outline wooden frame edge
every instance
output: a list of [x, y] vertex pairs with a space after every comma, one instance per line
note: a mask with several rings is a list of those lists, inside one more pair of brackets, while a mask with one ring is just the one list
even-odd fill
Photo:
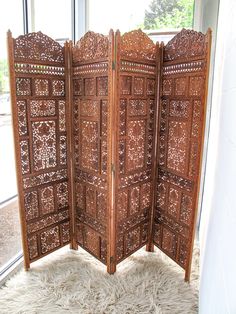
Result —
[[67, 109], [66, 112], [67, 140], [68, 150], [67, 148], [68, 178], [68, 190], [70, 191], [69, 195], [70, 213], [69, 211], [70, 219], [70, 233], [71, 239], [70, 244], [70, 248], [76, 250], [78, 249], [78, 244], [76, 240], [76, 232], [75, 209], [75, 189], [73, 172], [74, 166], [74, 157], [73, 132], [73, 98], [72, 87], [73, 89], [72, 80], [72, 41], [70, 41], [65, 43], [64, 47], [65, 51], [65, 71], [66, 93], [66, 105]]
[[160, 105], [161, 97], [161, 85], [162, 75], [163, 53], [163, 42], [157, 42], [156, 45], [157, 52], [156, 53], [156, 97], [155, 101], [156, 107], [156, 112], [154, 120], [154, 140], [153, 167], [152, 174], [153, 172], [152, 185], [152, 195], [150, 221], [150, 226], [149, 237], [148, 242], [146, 246], [146, 251], [154, 252], [154, 219], [156, 199], [157, 198], [156, 191], [158, 171], [158, 160], [159, 152], [158, 137], [160, 121], [159, 114]]
[[115, 163], [115, 151], [116, 131], [114, 127], [116, 119], [115, 107], [116, 105], [116, 81], [117, 77], [116, 54], [116, 37], [112, 28], [109, 33], [109, 41], [108, 64], [108, 120], [108, 161], [107, 165], [108, 183], [108, 237], [107, 272], [112, 275], [116, 270], [116, 248], [115, 225], [115, 178], [116, 174]]
[[207, 40], [206, 39], [207, 45], [207, 54], [205, 58], [207, 64], [206, 73], [206, 80], [203, 99], [204, 103], [203, 108], [204, 113], [203, 114], [203, 120], [202, 135], [200, 143], [201, 145], [200, 150], [200, 154], [199, 167], [197, 184], [196, 185], [195, 208], [193, 220], [194, 220], [193, 225], [193, 226], [190, 237], [190, 243], [188, 259], [188, 263], [185, 270], [185, 281], [188, 282], [190, 281], [192, 259], [194, 242], [195, 236], [197, 217], [198, 210], [199, 196], [201, 180], [202, 168], [202, 161], [205, 135], [206, 115], [207, 102], [208, 92], [209, 77], [210, 61], [211, 51], [212, 35], [212, 31], [209, 27], [206, 34]]
[[22, 244], [24, 259], [24, 267], [26, 271], [30, 269], [30, 262], [28, 248], [27, 239], [26, 218], [24, 208], [23, 187], [22, 183], [21, 166], [18, 161], [21, 160], [20, 152], [18, 148], [19, 139], [18, 126], [17, 112], [16, 110], [17, 106], [16, 95], [15, 90], [16, 92], [16, 84], [14, 66], [14, 40], [10, 29], [7, 33], [8, 61], [10, 85], [11, 109], [12, 120], [13, 128], [13, 132], [15, 163], [17, 184], [18, 196], [19, 212], [21, 228], [21, 234]]

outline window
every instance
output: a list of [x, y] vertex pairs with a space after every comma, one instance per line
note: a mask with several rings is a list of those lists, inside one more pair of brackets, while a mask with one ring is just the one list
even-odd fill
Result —
[[15, 0], [4, 1], [4, 6], [0, 11], [0, 84], [0, 274], [1, 272], [1, 268], [18, 254], [21, 250], [21, 242], [19, 217], [17, 205], [17, 201], [8, 203], [6, 202], [17, 194], [15, 169], [14, 152], [11, 118], [9, 82], [6, 39], [8, 29], [11, 29], [15, 36], [23, 33], [23, 14], [18, 14], [23, 10], [21, 1]]
[[32, 0], [28, 1], [29, 27], [29, 32], [40, 31], [46, 34], [55, 40], [62, 42], [67, 40], [72, 39], [72, 26], [71, 1], [65, 0]]
[[89, 0], [89, 20], [88, 25], [90, 30], [103, 33], [108, 34], [110, 28], [119, 29], [122, 33], [134, 29], [140, 28], [148, 33], [154, 41], [168, 41], [176, 34], [178, 30], [184, 28], [192, 28], [193, 22], [194, 0], [150, 0], [146, 1], [138, 0], [132, 0], [128, 1], [124, 0], [116, 1], [102, 0], [98, 1], [94, 0]]

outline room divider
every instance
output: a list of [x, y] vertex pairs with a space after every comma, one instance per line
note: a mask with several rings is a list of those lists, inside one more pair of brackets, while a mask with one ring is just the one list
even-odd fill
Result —
[[145, 245], [148, 251], [154, 251], [154, 244], [185, 270], [185, 280], [189, 280], [198, 200], [206, 107], [207, 85], [210, 54], [211, 30], [206, 35], [191, 30], [182, 29], [167, 45], [152, 42], [150, 38], [139, 29], [120, 35], [119, 30], [115, 33], [111, 30], [108, 36], [89, 32], [74, 45], [70, 42], [61, 45], [40, 32], [27, 34], [14, 39], [9, 30], [8, 38], [11, 96], [20, 210], [25, 268], [29, 268], [31, 263], [67, 244], [76, 250], [79, 245], [105, 264], [109, 273], [114, 273], [118, 263]]

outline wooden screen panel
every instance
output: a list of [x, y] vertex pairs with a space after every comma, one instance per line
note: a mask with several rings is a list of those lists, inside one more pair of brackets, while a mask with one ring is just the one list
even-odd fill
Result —
[[110, 105], [109, 99], [110, 79], [109, 75], [110, 67], [110, 48], [114, 40], [103, 35], [97, 34], [89, 31], [76, 45], [73, 49], [73, 112], [74, 154], [75, 160], [74, 164], [76, 223], [76, 232], [77, 242], [85, 249], [104, 263], [107, 264], [108, 228], [108, 140], [109, 130], [108, 125]]
[[164, 47], [164, 60], [162, 68], [162, 75], [161, 98], [159, 112], [159, 139], [158, 174], [156, 190], [157, 191], [154, 218], [154, 243], [170, 257], [186, 270], [186, 280], [189, 280], [191, 257], [194, 235], [194, 226], [197, 208], [197, 203], [200, 174], [201, 159], [204, 131], [207, 80], [210, 46], [210, 33], [204, 34], [184, 29], [179, 33]]
[[40, 32], [24, 35], [12, 40], [10, 31], [8, 35], [10, 76], [11, 82], [11, 94], [16, 156], [19, 195], [23, 242], [26, 269], [30, 263], [70, 242], [70, 184], [68, 176], [67, 147], [68, 143], [67, 134], [67, 104], [65, 94], [65, 51], [59, 44]]
[[117, 145], [115, 152], [116, 156], [116, 177], [115, 186], [116, 220], [115, 224], [116, 232], [116, 262], [118, 263], [147, 243], [149, 231], [152, 193], [152, 173], [153, 157], [154, 135], [154, 119], [156, 112], [156, 45], [140, 30], [127, 33], [120, 37], [118, 32], [116, 36], [117, 48], [117, 91], [118, 95], [116, 104], [117, 108], [117, 124], [118, 128], [116, 141]]

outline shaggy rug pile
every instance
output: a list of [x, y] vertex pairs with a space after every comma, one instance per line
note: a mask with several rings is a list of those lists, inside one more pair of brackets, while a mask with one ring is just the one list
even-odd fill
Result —
[[138, 313], [147, 314], [153, 313], [160, 314], [190, 314], [198, 312], [198, 250], [195, 248], [190, 285], [184, 282], [184, 271], [156, 249], [154, 253], [148, 253], [143, 248], [118, 265], [117, 272], [113, 275], [106, 274], [106, 267], [80, 248], [77, 252], [64, 248], [33, 264], [29, 272], [21, 271], [11, 278], [0, 291], [0, 314], [26, 313], [33, 314], [43, 313], [47, 314], [53, 313], [57, 314], [66, 313], [99, 314], [134, 314]]

